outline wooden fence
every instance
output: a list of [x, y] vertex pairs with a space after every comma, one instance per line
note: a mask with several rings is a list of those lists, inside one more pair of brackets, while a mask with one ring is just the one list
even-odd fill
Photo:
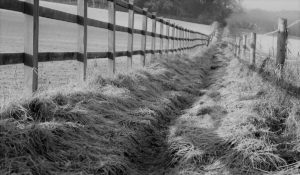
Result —
[[[79, 64], [78, 76], [80, 80], [87, 80], [87, 60], [92, 59], [109, 58], [108, 71], [111, 76], [116, 73], [115, 57], [127, 56], [127, 67], [129, 71], [132, 67], [132, 55], [141, 55], [141, 64], [145, 67], [146, 54], [151, 54], [152, 59], [156, 54], [182, 53], [188, 50], [204, 45], [208, 45], [214, 33], [210, 35], [206, 35], [202, 33], [190, 30], [156, 17], [156, 13], [149, 13], [146, 8], [142, 9], [134, 5], [134, 0], [128, 0], [128, 2], [121, 0], [108, 0], [108, 23], [87, 18], [88, 8], [87, 0], [77, 0], [77, 15], [72, 14], [40, 6], [39, 5], [39, 0], [27, 0], [23, 1], [15, 0], [0, 0], [0, 9], [24, 13], [26, 26], [25, 31], [25, 44], [24, 53], [0, 53], [0, 65], [17, 64], [24, 64], [25, 85], [24, 87], [25, 93], [31, 94], [38, 89], [38, 62], [77, 60]], [[49, 18], [66, 22], [78, 24], [79, 28], [78, 39], [78, 52], [39, 52], [39, 17]], [[108, 29], [108, 52], [87, 52], [87, 26]], [[116, 52], [116, 31], [128, 33], [128, 44], [127, 51]], [[116, 8], [119, 7], [127, 9], [129, 14], [128, 23], [128, 27], [116, 25]], [[133, 50], [133, 34], [138, 34], [142, 35], [141, 50]], [[134, 29], [134, 14], [143, 15], [143, 21], [142, 30]], [[152, 41], [151, 50], [146, 50], [146, 36], [152, 36]], [[152, 21], [152, 32], [147, 32], [147, 21], [149, 17]], [[161, 22], [160, 31], [160, 35], [156, 31], [156, 23]], [[160, 38], [160, 48], [156, 50], [156, 38]], [[202, 41], [201, 44], [193, 45], [194, 41]], [[166, 27], [166, 35], [163, 35], [164, 24]], [[163, 40], [168, 40], [165, 46]], [[171, 49], [169, 47], [171, 42]], [[170, 27], [172, 32], [170, 33]]]
[[[257, 49], [257, 34], [253, 32], [254, 33], [248, 34], [246, 34], [242, 36], [237, 36], [230, 39], [234, 41], [232, 42], [228, 42], [232, 47], [234, 54], [237, 58], [240, 58], [245, 60], [249, 62], [251, 66], [255, 66], [256, 60], [257, 54], [258, 56]], [[288, 28], [287, 23], [287, 19], [281, 18], [279, 18], [278, 23], [278, 29], [272, 32], [263, 35], [276, 34], [277, 32], [277, 44], [275, 62], [276, 60], [276, 64], [281, 70], [286, 62], [287, 52]], [[247, 52], [250, 52], [250, 56], [249, 60], [247, 60]], [[270, 54], [269, 57], [271, 57]]]

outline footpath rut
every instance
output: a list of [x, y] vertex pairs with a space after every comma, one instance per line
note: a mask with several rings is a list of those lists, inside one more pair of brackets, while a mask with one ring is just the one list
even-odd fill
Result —
[[[185, 173], [180, 172], [181, 166], [181, 162], [179, 161], [175, 163], [173, 161], [174, 157], [176, 160], [176, 155], [170, 155], [170, 146], [172, 146], [172, 139], [177, 137], [175, 133], [180, 130], [183, 122], [186, 122], [196, 126], [191, 126], [194, 130], [194, 136], [187, 136], [190, 140], [196, 139], [194, 141], [199, 139], [203, 140], [200, 146], [203, 150], [212, 152], [223, 151], [218, 147], [223, 140], [218, 137], [218, 130], [220, 122], [227, 112], [220, 104], [221, 97], [219, 90], [220, 88], [224, 87], [224, 76], [225, 76], [229, 60], [222, 51], [221, 47], [216, 47], [216, 49], [212, 50], [210, 54], [211, 64], [210, 69], [204, 79], [204, 85], [202, 90], [201, 88], [202, 95], [195, 101], [193, 105], [182, 111], [175, 121], [171, 121], [169, 125], [160, 132], [161, 136], [159, 140], [155, 139], [153, 144], [156, 150], [154, 155], [144, 154], [138, 166], [141, 174], [148, 175], [174, 175], [185, 174]], [[204, 163], [202, 168], [203, 172], [209, 172], [209, 170], [204, 170], [212, 166]], [[210, 157], [214, 160], [220, 157]], [[215, 154], [209, 156], [218, 156], [219, 153]], [[147, 150], [148, 149], [153, 149], [148, 147], [143, 149]], [[158, 150], [156, 145], [160, 145]]]

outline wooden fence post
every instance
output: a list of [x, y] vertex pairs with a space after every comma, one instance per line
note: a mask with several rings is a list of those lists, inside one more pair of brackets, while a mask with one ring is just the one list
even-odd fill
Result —
[[189, 46], [190, 42], [189, 35], [189, 31], [187, 28], [186, 33], [186, 43], [187, 53], [189, 50]]
[[243, 35], [243, 47], [242, 45], [243, 49], [243, 53], [242, 56], [246, 61], [246, 57], [247, 45], [247, 35]]
[[179, 54], [180, 50], [179, 49], [179, 26], [176, 25], [176, 54]]
[[234, 45], [234, 56], [237, 57], [237, 45], [238, 41], [237, 43], [238, 38], [236, 37], [235, 36]]
[[175, 50], [175, 56], [177, 54], [178, 50], [177, 51], [178, 37], [178, 31], [177, 26], [178, 25], [174, 24], [175, 32], [175, 37], [174, 35], [175, 39], [174, 37], [175, 41], [174, 43], [176, 44], [174, 44], [175, 48], [174, 46]]
[[238, 57], [238, 37], [236, 37], [235, 40], [235, 57]]
[[232, 51], [235, 58], [236, 53], [235, 50], [236, 52], [235, 47], [236, 43], [236, 39], [237, 38], [233, 37], [232, 46]]
[[189, 32], [186, 28], [186, 50], [188, 54], [189, 48]]
[[186, 49], [186, 53], [188, 53], [189, 40], [188, 36], [189, 38], [188, 34], [188, 30], [186, 28], [185, 32], [186, 42], [186, 47], [185, 45]]
[[143, 8], [143, 19], [142, 30], [141, 45], [142, 54], [141, 55], [141, 64], [143, 68], [146, 64], [146, 47], [147, 41], [146, 43], [147, 34], [146, 36], [147, 30], [147, 18], [148, 8]]
[[178, 28], [178, 54], [181, 54], [181, 29], [179, 25]]
[[87, 0], [78, 0], [77, 7], [77, 12], [79, 17], [78, 40], [78, 53], [77, 57], [78, 65], [78, 79], [81, 83], [81, 81], [86, 81], [87, 75]]
[[193, 37], [194, 41], [193, 42], [193, 46], [197, 44], [196, 37], [196, 33], [194, 31]]
[[[190, 46], [192, 47], [193, 45], [193, 31], [191, 31], [190, 34]], [[192, 52], [192, 48], [190, 49]]]
[[115, 74], [116, 70], [115, 66], [116, 48], [116, 34], [115, 30], [116, 18], [116, 12], [115, 10], [116, 4], [115, 0], [108, 0], [108, 54], [108, 70], [109, 76], [113, 76]]
[[181, 32], [182, 42], [181, 46], [182, 48], [182, 54], [186, 53], [185, 52], [184, 46], [185, 44], [184, 32], [184, 28], [181, 28]]
[[211, 38], [211, 36], [208, 36], [207, 41], [206, 47], [207, 45], [207, 48], [210, 44]]
[[[193, 31], [192, 36], [192, 43], [191, 41], [192, 47], [195, 45], [195, 33]], [[194, 48], [192, 48], [192, 51], [194, 51]]]
[[186, 53], [185, 52], [185, 48], [184, 50], [185, 46], [185, 41], [184, 28], [180, 28], [183, 30], [181, 30], [182, 42], [182, 54]]
[[164, 23], [161, 19], [160, 26], [160, 35], [161, 33], [160, 38], [160, 53], [161, 57], [163, 53], [163, 47], [164, 49], [163, 45], [164, 47], [163, 42], [164, 44], [163, 39], [163, 30], [164, 24], [162, 23]]
[[195, 41], [194, 39], [194, 45], [197, 45], [198, 44], [197, 39], [197, 35], [198, 34], [194, 33], [194, 37]]
[[127, 49], [128, 53], [127, 58], [127, 71], [131, 70], [132, 68], [132, 59], [133, 47], [134, 35], [133, 37], [134, 21], [134, 9], [133, 11], [134, 0], [129, 0], [128, 18], [128, 29], [129, 27], [128, 36]]
[[276, 64], [282, 68], [284, 65], [286, 56], [287, 44], [287, 39], [288, 35], [287, 28], [287, 19], [281, 18], [278, 21], [278, 26], [277, 43], [277, 49]]
[[191, 38], [192, 40], [192, 34], [190, 30], [189, 32], [189, 51], [191, 51], [192, 43]]
[[188, 31], [189, 30], [185, 29], [185, 37], [186, 45], [185, 43], [186, 52], [187, 54], [188, 50]]
[[179, 27], [179, 54], [182, 54], [182, 29], [183, 28]]
[[190, 41], [190, 52], [192, 52], [193, 40], [193, 33], [192, 32], [194, 31], [190, 31], [189, 37]]
[[184, 27], [182, 31], [183, 39], [183, 53], [186, 53], [186, 30]]
[[173, 22], [172, 27], [172, 54], [176, 53], [175, 52], [174, 48], [175, 50], [175, 25]]
[[179, 27], [179, 36], [180, 40], [179, 40], [180, 54], [184, 53], [183, 52], [183, 48], [182, 50], [183, 46], [182, 48], [183, 41], [182, 34], [182, 29], [183, 28]]
[[238, 38], [238, 51], [237, 56], [240, 60], [241, 56], [241, 44], [242, 40], [239, 36]]
[[166, 45], [166, 54], [168, 55], [169, 54], [169, 50], [170, 38], [170, 21], [169, 19], [166, 23], [166, 34], [167, 38]]
[[251, 33], [251, 44], [250, 49], [251, 47], [250, 54], [250, 61], [252, 66], [255, 66], [256, 60], [255, 61], [256, 57], [256, 33]]
[[25, 10], [30, 10], [32, 12], [32, 16], [30, 15], [25, 15], [25, 22], [26, 26], [24, 39], [25, 43], [24, 52], [25, 52], [24, 59], [24, 94], [29, 95], [30, 95], [35, 92], [38, 88], [38, 56], [39, 48], [38, 50], [39, 36], [39, 0], [26, 0], [25, 2], [32, 4], [33, 4], [33, 8], [31, 9], [27, 9]]
[[156, 22], [157, 24], [156, 19], [156, 17], [157, 13], [155, 12], [153, 12], [152, 17], [152, 42], [151, 49], [152, 51], [151, 56], [151, 60], [152, 62], [155, 58], [156, 42], [156, 35], [155, 37], [156, 31]]
[[187, 48], [188, 46], [188, 51], [190, 51], [190, 46], [191, 48], [190, 41], [190, 30], [187, 31], [187, 38], [188, 44]]

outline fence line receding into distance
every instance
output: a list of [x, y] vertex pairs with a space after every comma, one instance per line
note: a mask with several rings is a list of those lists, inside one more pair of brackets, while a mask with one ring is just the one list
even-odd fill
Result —
[[[256, 60], [257, 55], [259, 54], [263, 56], [272, 57], [270, 53], [268, 55], [257, 51], [257, 34], [253, 32], [249, 35], [250, 34], [246, 34], [241, 37], [236, 35], [234, 38], [230, 38], [234, 41], [232, 42], [230, 41], [228, 42], [232, 47], [233, 52], [236, 57], [241, 58], [247, 61], [247, 52], [250, 52], [250, 57], [248, 61], [250, 65], [255, 66]], [[277, 45], [275, 49], [276, 57], [274, 53], [273, 54], [275, 61], [276, 65], [281, 69], [283, 68], [286, 62], [288, 50], [288, 28], [294, 25], [300, 21], [298, 20], [295, 22], [288, 26], [287, 23], [287, 19], [282, 18], [278, 18], [278, 29], [272, 32], [266, 33], [261, 36], [273, 34], [277, 34], [277, 42], [276, 40]], [[243, 39], [243, 43], [241, 42]], [[248, 37], [249, 39], [246, 38]], [[273, 45], [272, 48], [274, 47]]]
[[[77, 60], [79, 64], [78, 76], [80, 81], [87, 79], [87, 59], [93, 59], [108, 58], [109, 62], [108, 67], [109, 74], [112, 75], [116, 72], [115, 57], [127, 56], [127, 68], [129, 71], [132, 67], [132, 55], [141, 55], [141, 64], [145, 67], [145, 58], [146, 54], [151, 54], [152, 59], [156, 54], [173, 53], [180, 53], [209, 43], [213, 34], [208, 35], [181, 27], [164, 20], [156, 17], [156, 13], [149, 13], [146, 9], [142, 9], [134, 5], [134, 0], [128, 0], [128, 2], [121, 0], [108, 0], [108, 22], [99, 21], [87, 17], [88, 11], [88, 7], [87, 0], [78, 0], [77, 9], [77, 15], [64, 12], [45, 7], [39, 6], [39, 0], [26, 0], [22, 1], [16, 0], [0, 0], [0, 9], [24, 13], [25, 15], [25, 44], [24, 53], [0, 53], [0, 65], [19, 64], [24, 64], [25, 84], [25, 92], [30, 94], [38, 89], [38, 62]], [[47, 18], [66, 22], [78, 24], [78, 48], [77, 52], [39, 52], [39, 17]], [[87, 52], [87, 26], [108, 29], [108, 52]], [[122, 51], [116, 52], [116, 31], [128, 33], [127, 51]], [[116, 25], [116, 7], [126, 8], [128, 12], [128, 27]], [[133, 50], [133, 34], [138, 34], [142, 35], [141, 50]], [[148, 17], [152, 20], [152, 24], [156, 26], [156, 22], [161, 22], [161, 28], [160, 34], [156, 33], [156, 28], [153, 27], [152, 32], [147, 32], [147, 21]], [[134, 14], [143, 15], [143, 26], [142, 30], [134, 29]], [[152, 36], [152, 43], [151, 50], [146, 50], [146, 36]], [[156, 38], [160, 38], [160, 48], [156, 50]], [[166, 39], [168, 44], [171, 42], [171, 47], [164, 45], [163, 39]], [[164, 24], [166, 27], [166, 35], [163, 34]], [[193, 45], [195, 41], [202, 41], [200, 43]], [[170, 36], [170, 27], [172, 31]]]

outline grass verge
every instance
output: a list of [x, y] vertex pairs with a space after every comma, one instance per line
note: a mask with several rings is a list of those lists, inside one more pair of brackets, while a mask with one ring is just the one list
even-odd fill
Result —
[[76, 86], [66, 86], [62, 88], [37, 94], [31, 98], [12, 103], [1, 110], [0, 117], [0, 174], [104, 174], [111, 175], [134, 174], [145, 174], [152, 167], [157, 164], [165, 164], [167, 157], [161, 154], [166, 148], [165, 140], [167, 126], [180, 112], [184, 108], [193, 102], [194, 98], [200, 94], [199, 88], [203, 86], [202, 80], [210, 64], [210, 60], [206, 54], [192, 59], [185, 57], [172, 57], [161, 59], [149, 67], [132, 73], [119, 75], [112, 79], [107, 79], [97, 76], [86, 85]]
[[300, 114], [299, 103], [299, 99], [291, 91], [291, 87], [286, 84], [282, 87], [283, 81], [292, 83], [295, 77], [287, 70], [283, 73], [278, 73], [279, 71], [270, 60], [261, 60], [258, 64], [256, 69], [251, 68], [235, 58], [226, 47], [224, 51], [219, 49], [220, 53], [216, 53], [212, 60], [214, 73], [209, 77], [207, 90], [202, 97], [200, 97], [191, 109], [187, 110], [185, 114], [178, 118], [168, 137], [169, 151], [172, 158], [171, 165], [177, 165], [179, 174], [185, 175], [214, 174], [234, 175], [243, 174], [299, 174], [299, 163], [300, 159], [299, 148], [299, 118]]

